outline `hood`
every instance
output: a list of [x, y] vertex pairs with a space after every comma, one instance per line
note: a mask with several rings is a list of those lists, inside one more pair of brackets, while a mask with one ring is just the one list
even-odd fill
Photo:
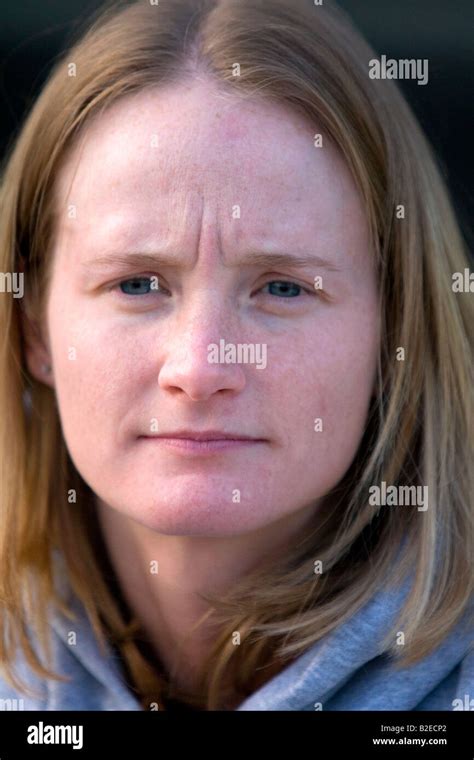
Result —
[[[281, 710], [285, 711], [344, 710], [437, 710], [474, 709], [474, 664], [472, 606], [440, 646], [427, 657], [412, 666], [401, 668], [384, 652], [381, 643], [402, 605], [410, 587], [410, 579], [397, 589], [382, 589], [353, 616], [291, 663], [241, 703], [236, 709], [240, 711]], [[40, 689], [41, 695], [36, 699], [24, 698], [24, 709], [53, 710], [142, 710], [141, 706], [124, 681], [118, 657], [110, 647], [102, 654], [81, 602], [70, 596], [71, 607], [77, 616], [77, 621], [71, 621], [55, 610], [52, 619], [52, 647], [53, 667], [72, 679], [67, 683], [41, 680], [30, 675], [28, 681]], [[14, 693], [0, 680], [0, 698], [22, 696]], [[61, 574], [60, 585], [65, 588], [65, 575]], [[26, 666], [20, 663], [19, 672], [24, 674]]]

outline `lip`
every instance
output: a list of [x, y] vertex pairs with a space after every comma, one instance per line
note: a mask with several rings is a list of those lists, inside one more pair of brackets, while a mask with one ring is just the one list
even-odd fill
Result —
[[169, 432], [151, 436], [140, 436], [140, 439], [146, 440], [173, 450], [176, 453], [187, 455], [207, 455], [220, 452], [235, 450], [257, 444], [267, 443], [267, 439], [257, 438], [237, 433], [212, 430], [208, 431], [185, 431]]
[[256, 437], [241, 434], [234, 432], [228, 432], [215, 430], [201, 431], [182, 430], [180, 431], [167, 432], [152, 436], [147, 436], [145, 437], [175, 439], [183, 439], [201, 441], [226, 440], [245, 440], [250, 441], [263, 440]]

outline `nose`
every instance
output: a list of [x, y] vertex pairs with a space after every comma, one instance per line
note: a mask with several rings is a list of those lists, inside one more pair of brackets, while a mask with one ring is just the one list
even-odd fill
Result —
[[168, 345], [165, 358], [158, 375], [158, 384], [162, 389], [175, 394], [184, 394], [192, 401], [206, 401], [215, 394], [224, 391], [238, 393], [245, 387], [246, 377], [244, 370], [240, 364], [220, 361], [216, 363], [209, 361], [211, 347], [217, 345], [224, 339], [227, 344], [233, 342], [231, 337], [236, 332], [232, 325], [232, 318], [229, 314], [229, 303], [225, 304], [222, 296], [217, 298], [215, 293], [203, 295], [176, 318], [175, 326], [170, 329]]

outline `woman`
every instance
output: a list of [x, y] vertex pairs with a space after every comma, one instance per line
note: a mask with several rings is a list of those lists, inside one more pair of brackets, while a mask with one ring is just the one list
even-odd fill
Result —
[[474, 691], [472, 643], [473, 553], [473, 295], [452, 289], [453, 277], [469, 264], [443, 182], [430, 149], [394, 82], [369, 76], [372, 51], [331, 3], [236, 0], [174, 0], [168, 3], [112, 4], [56, 65], [5, 164], [1, 194], [3, 271], [24, 276], [24, 299], [5, 293], [1, 300], [5, 329], [2, 370], [1, 698], [22, 699], [25, 709], [451, 710]]

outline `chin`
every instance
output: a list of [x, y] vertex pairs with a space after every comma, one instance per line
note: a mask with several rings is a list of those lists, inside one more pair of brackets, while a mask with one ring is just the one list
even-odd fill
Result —
[[241, 506], [228, 501], [223, 503], [221, 499], [208, 500], [204, 502], [186, 496], [184, 500], [177, 501], [173, 500], [145, 505], [135, 505], [135, 508], [129, 506], [126, 512], [127, 517], [153, 531], [167, 535], [178, 535], [220, 537], [232, 537], [261, 527], [262, 514], [258, 514], [259, 522], [255, 513], [246, 514], [238, 511]]

